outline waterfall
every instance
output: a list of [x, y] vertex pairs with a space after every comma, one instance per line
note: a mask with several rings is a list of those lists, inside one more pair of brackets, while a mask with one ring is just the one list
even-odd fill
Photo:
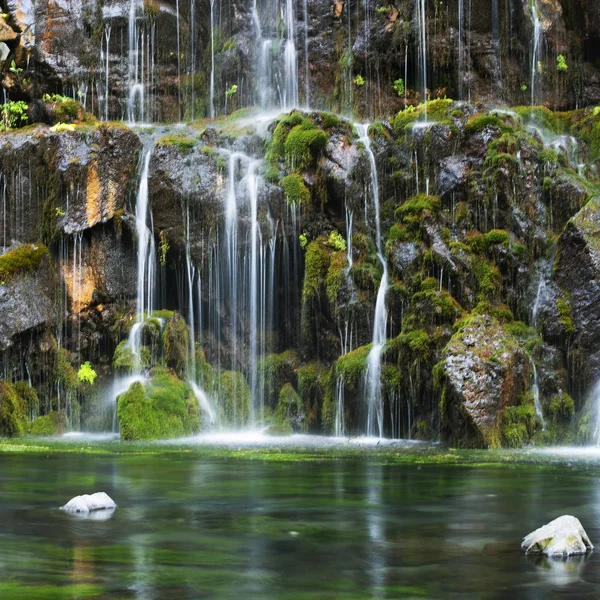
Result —
[[151, 214], [149, 207], [148, 178], [150, 161], [152, 153], [151, 148], [146, 148], [143, 156], [139, 187], [136, 199], [135, 217], [136, 233], [138, 242], [136, 316], [136, 321], [131, 328], [127, 343], [134, 357], [134, 373], [124, 377], [116, 377], [113, 386], [112, 397], [114, 401], [113, 426], [113, 431], [117, 431], [117, 417], [116, 413], [118, 397], [127, 391], [132, 383], [146, 380], [142, 373], [142, 366], [140, 358], [141, 335], [144, 319], [152, 315], [156, 268], [156, 257]]
[[534, 359], [530, 358], [531, 363], [533, 372], [533, 385], [532, 389], [536, 414], [539, 418], [542, 425], [542, 429], [545, 429], [546, 426], [541, 404], [537, 370]]
[[[276, 38], [269, 38], [268, 27], [265, 32], [264, 37], [258, 8], [255, 0], [252, 9], [252, 19], [254, 24], [255, 40], [256, 47], [259, 58], [256, 69], [256, 90], [260, 106], [264, 111], [273, 108], [273, 98], [277, 96], [277, 103], [276, 108], [287, 111], [299, 106], [298, 61], [298, 54], [296, 44], [296, 18], [293, 0], [286, 0], [283, 9], [283, 30]], [[308, 62], [307, 47], [305, 53], [305, 69]], [[307, 32], [305, 27], [305, 46], [307, 43]], [[278, 14], [275, 20], [281, 19]], [[280, 55], [283, 48], [283, 56]]]
[[464, 0], [458, 0], [458, 100], [463, 100], [463, 29], [464, 7]]
[[136, 232], [138, 241], [137, 270], [136, 322], [131, 329], [128, 342], [136, 361], [136, 366], [139, 371], [139, 354], [141, 338], [141, 329], [145, 318], [150, 317], [153, 309], [153, 301], [156, 271], [156, 257], [154, 239], [152, 228], [152, 219], [148, 204], [148, 183], [149, 165], [152, 152], [149, 148], [144, 154], [139, 187], [136, 202], [136, 212], [135, 216]]
[[232, 357], [231, 371], [236, 371], [237, 327], [238, 308], [237, 304], [238, 298], [237, 288], [238, 270], [238, 244], [237, 240], [238, 234], [237, 205], [235, 175], [238, 162], [242, 155], [238, 153], [231, 153], [229, 160], [228, 175], [229, 179], [226, 203], [225, 228], [225, 252], [227, 275], [227, 292], [229, 301], [230, 315]]
[[297, 54], [295, 40], [295, 21], [294, 4], [293, 0], [286, 0], [286, 35], [284, 55], [284, 71], [285, 91], [282, 104], [283, 110], [290, 110], [298, 105], [298, 84], [297, 61]]
[[[195, 0], [190, 0], [190, 10], [191, 32], [191, 84], [191, 118], [193, 122], [195, 118], [195, 81], [196, 67], [195, 44]], [[211, 46], [212, 44], [212, 0], [211, 1]]]
[[130, 5], [128, 27], [128, 47], [129, 51], [128, 56], [128, 87], [129, 91], [128, 100], [128, 119], [130, 123], [136, 123], [136, 98], [139, 103], [140, 121], [144, 122], [144, 87], [143, 74], [144, 76], [143, 61], [144, 54], [143, 41], [140, 45], [140, 35], [138, 31], [137, 20], [138, 7], [143, 9], [143, 3], [138, 0], [131, 0]]
[[344, 381], [343, 376], [339, 375], [336, 380], [336, 407], [335, 430], [335, 437], [342, 437], [345, 435], [344, 404]]
[[363, 144], [370, 163], [372, 204], [375, 214], [376, 242], [377, 255], [382, 267], [383, 271], [377, 296], [373, 326], [372, 347], [368, 356], [366, 386], [368, 409], [367, 434], [371, 437], [377, 433], [379, 437], [383, 437], [383, 404], [381, 374], [381, 364], [382, 354], [386, 341], [387, 319], [387, 311], [385, 301], [388, 288], [388, 271], [382, 245], [379, 205], [379, 195], [377, 171], [374, 155], [371, 149], [370, 138], [368, 134], [369, 124], [357, 124], [360, 140]]
[[540, 16], [540, 10], [537, 3], [537, 0], [530, 0], [530, 9], [533, 27], [534, 30], [532, 43], [533, 45], [531, 71], [531, 105], [534, 106], [535, 102], [535, 88], [536, 72], [538, 69], [538, 64], [541, 59], [541, 42], [542, 30]]
[[425, 0], [417, 0], [416, 5], [416, 9], [417, 13], [416, 20], [419, 30], [418, 32], [419, 38], [418, 42], [420, 58], [420, 67], [422, 71], [423, 95], [423, 103], [425, 103], [424, 116], [424, 120], [427, 121], [427, 109], [426, 105], [428, 97], [427, 96], [427, 51], [426, 28], [426, 17]]
[[[538, 320], [538, 315], [541, 303], [545, 297], [546, 289], [546, 272], [548, 268], [548, 263], [542, 262], [539, 268], [539, 279], [536, 291], [536, 296], [532, 310], [531, 321], [531, 325], [537, 332]], [[534, 399], [535, 410], [542, 424], [542, 428], [545, 429], [545, 421], [541, 403], [537, 369], [534, 360], [530, 357], [533, 373], [533, 384], [532, 391]]]
[[210, 32], [211, 54], [210, 88], [209, 99], [209, 118], [215, 118], [214, 100], [214, 75], [215, 65], [214, 42], [214, 0], [210, 0]]
[[253, 422], [256, 422], [256, 409], [258, 408], [262, 420], [264, 409], [261, 401], [260, 406], [256, 407], [258, 396], [258, 385], [257, 376], [259, 331], [260, 333], [258, 318], [260, 300], [259, 295], [260, 290], [259, 255], [259, 244], [260, 232], [258, 224], [258, 182], [256, 174], [258, 161], [252, 160], [249, 165], [246, 184], [250, 203], [251, 215], [250, 248], [250, 299], [249, 303], [250, 315], [249, 324], [250, 332], [250, 385], [253, 404]]
[[111, 25], [106, 25], [104, 32], [104, 37], [106, 44], [106, 52], [105, 81], [104, 104], [105, 111], [104, 120], [108, 122], [109, 110], [109, 63], [110, 47]]
[[594, 428], [592, 441], [596, 446], [600, 446], [600, 380], [598, 380], [594, 386], [592, 390], [591, 397], [592, 407], [592, 417], [594, 420]]
[[304, 24], [304, 51], [305, 89], [305, 105], [308, 110], [310, 104], [310, 93], [309, 70], [309, 49], [308, 26], [308, 4], [307, 0], [303, 0]]

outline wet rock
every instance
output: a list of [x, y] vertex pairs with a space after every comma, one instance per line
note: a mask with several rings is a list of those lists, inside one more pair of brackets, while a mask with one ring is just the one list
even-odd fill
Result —
[[0, 167], [7, 178], [7, 201], [0, 206], [0, 218], [5, 225], [6, 243], [13, 241], [26, 242], [49, 241], [59, 233], [74, 234], [110, 220], [123, 207], [129, 182], [135, 172], [139, 138], [128, 127], [103, 125], [99, 127], [81, 127], [72, 132], [54, 133], [46, 127], [39, 127], [0, 138]]
[[579, 520], [573, 516], [565, 515], [554, 520], [526, 536], [521, 545], [522, 549], [531, 554], [542, 554], [550, 556], [568, 556], [584, 554], [593, 550], [593, 545]]
[[462, 155], [454, 155], [441, 161], [438, 179], [438, 195], [443, 196], [455, 192], [467, 183], [468, 179], [468, 173], [470, 166], [470, 162], [466, 156]]
[[395, 249], [392, 256], [392, 262], [395, 269], [400, 272], [403, 273], [409, 270], [412, 265], [416, 262], [419, 256], [419, 252], [414, 242], [404, 242], [398, 244]]
[[563, 330], [570, 334], [575, 334], [579, 348], [585, 353], [587, 359], [584, 372], [579, 374], [589, 382], [600, 374], [600, 283], [599, 279], [600, 267], [600, 198], [594, 198], [570, 220], [558, 241], [554, 273], [554, 280], [566, 295], [558, 305], [559, 320], [562, 324]]
[[104, 492], [99, 492], [89, 495], [86, 494], [72, 498], [68, 503], [61, 507], [61, 510], [73, 513], [87, 513], [100, 510], [114, 510], [117, 506], [115, 502]]
[[21, 273], [0, 284], [0, 349], [4, 350], [12, 345], [14, 337], [22, 333], [39, 328], [52, 321], [55, 309], [54, 300], [54, 295], [58, 288], [57, 274], [50, 261], [46, 258], [35, 272]]
[[521, 392], [526, 389], [529, 360], [517, 340], [496, 321], [489, 316], [481, 315], [472, 318], [465, 326], [454, 335], [443, 351], [441, 364], [443, 397], [441, 407], [443, 426], [442, 435], [447, 442], [463, 446], [480, 447], [492, 447], [501, 445], [500, 431], [505, 407], [516, 403]]

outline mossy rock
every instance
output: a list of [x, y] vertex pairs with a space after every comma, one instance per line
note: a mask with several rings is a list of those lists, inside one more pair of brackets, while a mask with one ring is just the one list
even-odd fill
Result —
[[371, 350], [372, 344], [368, 344], [352, 351], [338, 358], [335, 367], [336, 376], [343, 379], [345, 389], [355, 393], [366, 372], [368, 364], [368, 356]]
[[303, 291], [303, 301], [307, 301], [317, 295], [325, 280], [330, 260], [330, 252], [328, 249], [326, 237], [321, 236], [308, 244], [305, 256], [305, 267]]
[[310, 431], [321, 431], [321, 424], [322, 407], [326, 396], [328, 395], [332, 380], [331, 375], [331, 369], [322, 363], [315, 362], [300, 366], [297, 370], [298, 384], [298, 392], [300, 396], [304, 407], [306, 428]]
[[293, 173], [281, 179], [281, 186], [284, 192], [287, 203], [293, 206], [307, 205], [310, 201], [311, 195], [309, 190], [305, 184], [302, 176], [297, 173]]
[[279, 395], [279, 399], [275, 413], [276, 418], [281, 423], [288, 423], [292, 428], [296, 432], [304, 430], [304, 411], [302, 402], [298, 393], [290, 383], [286, 383], [281, 389]]
[[227, 371], [220, 374], [218, 378], [217, 387], [218, 402], [220, 407], [224, 424], [239, 428], [247, 426], [250, 421], [252, 399], [249, 386], [244, 376], [241, 372], [233, 371]]
[[197, 144], [198, 140], [185, 134], [184, 132], [166, 135], [161, 137], [156, 141], [156, 145], [160, 147], [175, 147], [180, 153], [185, 154], [189, 153]]
[[115, 372], [122, 374], [132, 373], [135, 366], [135, 358], [130, 346], [128, 340], [122, 340], [117, 346], [113, 355], [112, 365]]
[[189, 386], [172, 371], [167, 369], [158, 368], [153, 370], [151, 379], [145, 386], [140, 382], [133, 383], [127, 392], [119, 397], [117, 403], [117, 414], [122, 440], [142, 440], [165, 439], [192, 435], [197, 433], [201, 426], [198, 401]]
[[45, 436], [60, 435], [64, 433], [68, 428], [66, 415], [65, 415], [64, 411], [53, 411], [48, 414], [38, 417], [30, 424], [28, 434], [34, 436]]
[[27, 432], [28, 422], [27, 406], [26, 402], [17, 392], [13, 384], [7, 381], [0, 380], [0, 436], [5, 437], [18, 437], [22, 436]]
[[33, 419], [39, 412], [40, 403], [37, 391], [26, 382], [25, 381], [22, 381], [14, 383], [15, 390], [25, 403], [26, 412], [30, 419]]
[[23, 244], [0, 255], [0, 282], [5, 282], [17, 274], [33, 272], [39, 268], [43, 259], [48, 253], [47, 247], [42, 244]]
[[264, 381], [265, 391], [265, 404], [270, 408], [274, 409], [278, 403], [280, 391], [283, 385], [287, 382], [295, 382], [296, 378], [296, 372], [299, 362], [297, 354], [294, 351], [288, 350], [278, 354], [273, 353], [266, 356], [257, 363], [257, 371], [258, 379]]
[[172, 369], [180, 376], [186, 371], [189, 351], [189, 330], [188, 326], [183, 318], [179, 313], [175, 312], [166, 322], [163, 334], [163, 343], [166, 366]]

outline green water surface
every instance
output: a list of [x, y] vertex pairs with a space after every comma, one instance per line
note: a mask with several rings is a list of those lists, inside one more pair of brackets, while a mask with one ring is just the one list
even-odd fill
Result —
[[[600, 542], [600, 469], [593, 465], [494, 464], [469, 466], [442, 464], [387, 464], [358, 457], [283, 461], [222, 457], [214, 453], [182, 452], [88, 454], [38, 451], [34, 452], [0, 452], [0, 598], [30, 600], [80, 598], [124, 599], [244, 599], [279, 600], [397, 598], [498, 598], [600, 598], [600, 553], [565, 561], [525, 556], [519, 547], [522, 536], [561, 514], [575, 514], [583, 523], [593, 542]], [[110, 519], [99, 521], [76, 518], [57, 509], [74, 495], [105, 490], [119, 505]]]

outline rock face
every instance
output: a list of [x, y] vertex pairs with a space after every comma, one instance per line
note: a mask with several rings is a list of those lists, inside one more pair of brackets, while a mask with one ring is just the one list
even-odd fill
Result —
[[72, 498], [68, 503], [61, 507], [61, 510], [73, 513], [88, 513], [101, 510], [114, 510], [117, 506], [115, 502], [104, 492], [99, 492], [89, 495], [86, 494]]
[[554, 279], [559, 287], [555, 310], [563, 333], [569, 336], [575, 344], [572, 352], [580, 368], [579, 376], [584, 388], [594, 382], [600, 375], [600, 197], [592, 200], [569, 221], [558, 241], [554, 272]]
[[445, 440], [453, 444], [478, 447], [483, 446], [493, 447], [501, 445], [501, 429], [506, 408], [515, 403], [521, 392], [525, 390], [528, 361], [517, 340], [498, 323], [485, 316], [479, 316], [460, 329], [452, 338], [444, 350], [441, 364], [444, 380], [443, 385], [442, 416]]
[[[378, 177], [379, 222], [376, 226], [371, 160], [365, 145], [365, 129], [330, 113], [296, 110], [264, 123], [255, 113], [173, 127], [138, 128], [90, 122], [52, 128], [40, 124], [0, 136], [0, 169], [7, 193], [0, 203], [2, 245], [11, 248], [44, 242], [49, 251], [43, 268], [22, 270], [0, 280], [0, 345], [0, 370], [16, 382], [31, 377], [46, 415], [61, 411], [74, 426], [111, 427], [114, 414], [102, 415], [76, 374], [87, 360], [98, 372], [98, 385], [112, 385], [114, 374], [126, 376], [153, 369], [153, 381], [123, 391], [117, 412], [123, 438], [144, 439], [192, 435], [208, 423], [198, 418], [198, 396], [186, 382], [189, 377], [206, 394], [222, 424], [243, 427], [260, 413], [268, 426], [279, 420], [298, 432], [364, 434], [370, 408], [365, 380], [373, 333], [373, 316], [385, 258], [389, 286], [386, 299], [388, 342], [381, 356], [382, 435], [437, 440], [462, 446], [485, 447], [555, 441], [559, 427], [564, 438], [583, 397], [572, 378], [573, 358], [600, 353], [594, 320], [600, 298], [596, 285], [596, 199], [581, 209], [596, 188], [576, 171], [564, 141], [552, 148], [529, 123], [532, 117], [557, 133], [569, 130], [581, 136], [579, 160], [591, 162], [596, 145], [592, 133], [600, 119], [591, 108], [560, 114], [542, 108], [492, 112], [479, 104], [440, 99], [370, 126], [368, 132]], [[153, 306], [143, 323], [137, 360], [127, 339], [136, 320], [137, 250], [135, 207], [146, 153], [149, 157], [147, 226], [152, 229]], [[531, 308], [542, 283], [547, 289], [534, 316]], [[560, 234], [554, 271], [548, 258]], [[582, 174], [597, 177], [592, 167], [581, 167]], [[539, 394], [534, 393], [534, 362]], [[548, 426], [542, 433], [540, 410]]]
[[527, 554], [543, 554], [549, 556], [568, 556], [584, 554], [593, 550], [594, 547], [579, 520], [573, 516], [565, 515], [554, 520], [526, 536], [523, 540], [521, 547]]
[[[151, 40], [139, 62], [154, 65], [142, 84], [134, 78], [128, 44], [130, 2], [122, 0], [105, 0], [100, 2], [11, 0], [6, 4], [9, 17], [0, 34], [13, 57], [26, 73], [9, 75], [11, 89], [30, 96], [35, 88], [50, 93], [59, 88], [78, 90], [90, 111], [110, 119], [128, 117], [130, 92], [134, 84], [145, 86], [143, 100], [133, 109], [138, 120], [177, 121], [209, 116], [211, 108], [209, 85], [211, 74], [204, 66], [214, 64], [212, 106], [216, 114], [262, 102], [266, 108], [283, 104], [276, 80], [284, 78], [283, 44], [278, 37], [279, 7], [269, 2], [238, 1], [234, 10], [218, 0], [213, 5], [219, 42], [211, 55], [210, 1], [202, 0], [193, 5], [165, 0], [137, 5], [135, 33]], [[406, 98], [410, 104], [424, 100], [423, 80], [414, 66], [420, 61], [419, 38], [422, 25], [417, 18], [417, 5], [409, 0], [401, 0], [379, 11], [368, 2], [363, 11], [355, 11], [349, 1], [308, 1], [308, 20], [299, 6], [294, 13], [295, 38], [298, 55], [298, 91], [301, 104], [371, 117], [402, 108]], [[492, 103], [524, 104], [531, 102], [531, 43], [534, 25], [529, 1], [493, 2], [478, 0], [466, 11], [459, 2], [450, 2], [441, 15], [434, 1], [426, 1], [424, 22], [428, 53], [428, 86], [432, 97], [470, 98]], [[542, 53], [538, 56], [543, 76], [538, 77], [533, 90], [536, 103], [565, 107], [592, 103], [600, 100], [600, 78], [597, 67], [598, 10], [576, 0], [549, 0], [539, 3]], [[270, 75], [259, 71], [265, 39], [282, 49], [266, 55]], [[557, 55], [566, 56], [567, 70], [557, 71]], [[224, 95], [233, 84], [237, 85], [236, 94]], [[394, 88], [393, 82], [403, 79], [403, 88]], [[251, 14], [255, 5], [260, 29]], [[179, 56], [172, 51], [175, 39]], [[308, 47], [303, 33], [306, 27]]]

